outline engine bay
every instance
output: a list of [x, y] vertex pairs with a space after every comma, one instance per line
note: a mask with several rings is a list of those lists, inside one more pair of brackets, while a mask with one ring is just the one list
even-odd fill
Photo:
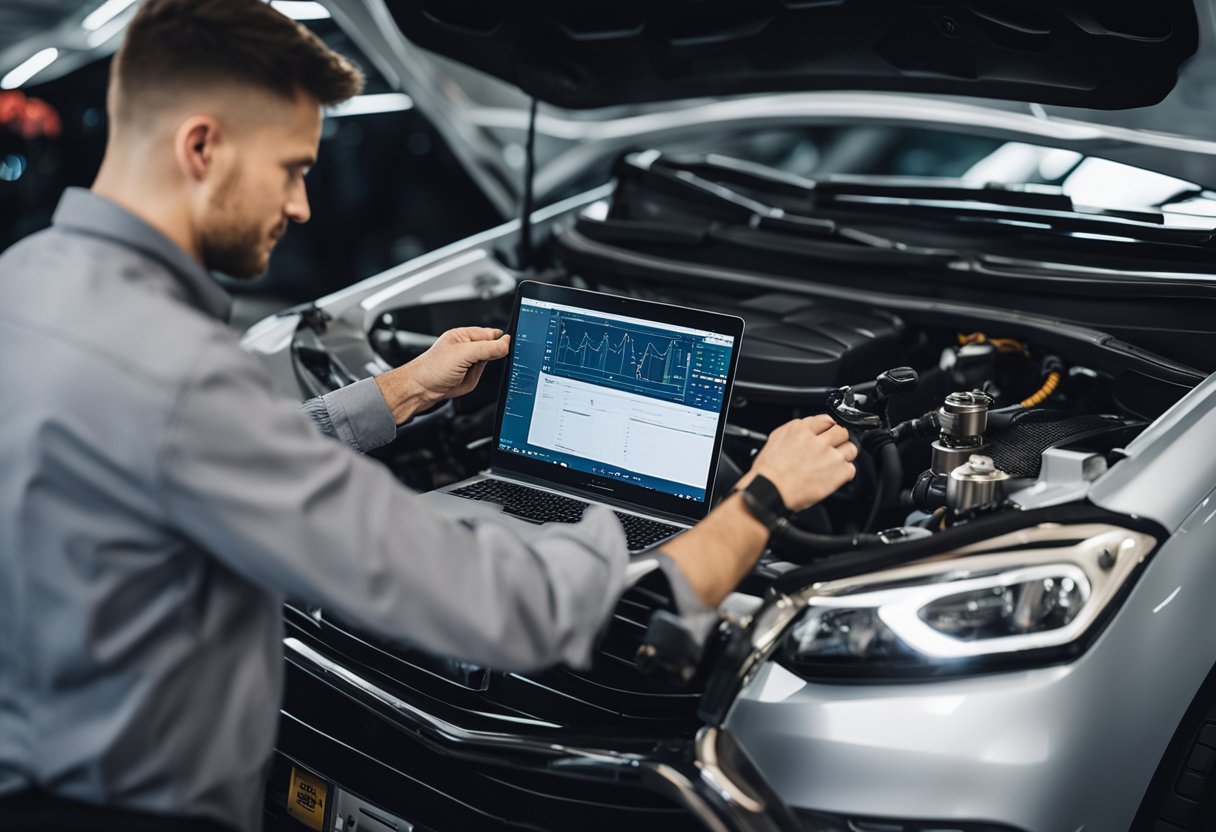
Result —
[[[992, 512], [1016, 510], [1018, 494], [1034, 495], [1096, 477], [1118, 461], [1119, 452], [1167, 403], [1140, 401], [1138, 409], [1125, 405], [1128, 377], [1026, 336], [1016, 327], [978, 329], [975, 321], [959, 320], [955, 326], [916, 324], [895, 310], [769, 291], [743, 299], [652, 285], [643, 290], [618, 282], [558, 273], [548, 279], [577, 286], [728, 311], [745, 317], [746, 327], [715, 494], [721, 498], [746, 469], [771, 430], [787, 420], [826, 411], [852, 431], [860, 449], [857, 478], [822, 504], [794, 518], [797, 537], [775, 543], [782, 558], [797, 563], [852, 547], [934, 532]], [[418, 490], [436, 488], [472, 475], [487, 466], [495, 397], [502, 367], [493, 367], [475, 393], [423, 417], [381, 454], [404, 483]], [[509, 321], [510, 295], [403, 307], [379, 316], [369, 341], [386, 362], [395, 365], [417, 356], [444, 328], [470, 324], [505, 327]]]

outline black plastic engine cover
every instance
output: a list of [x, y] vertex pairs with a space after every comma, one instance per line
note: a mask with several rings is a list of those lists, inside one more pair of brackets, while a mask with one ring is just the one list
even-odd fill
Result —
[[901, 363], [903, 322], [897, 317], [883, 310], [827, 304], [794, 294], [765, 294], [721, 310], [744, 317], [746, 325], [736, 378], [736, 390], [756, 399], [784, 400], [810, 398], [821, 405], [821, 398], [829, 388], [872, 380], [879, 372]]

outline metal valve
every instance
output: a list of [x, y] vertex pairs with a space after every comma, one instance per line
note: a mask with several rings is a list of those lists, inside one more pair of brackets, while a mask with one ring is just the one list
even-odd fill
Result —
[[871, 430], [882, 426], [882, 420], [880, 416], [861, 409], [862, 402], [848, 385], [828, 392], [826, 399], [826, 406], [829, 413], [840, 425], [857, 430]]

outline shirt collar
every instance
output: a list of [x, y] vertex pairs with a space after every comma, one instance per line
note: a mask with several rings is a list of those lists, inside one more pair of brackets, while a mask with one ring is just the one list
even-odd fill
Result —
[[232, 298], [213, 278], [207, 270], [161, 232], [148, 223], [112, 201], [83, 188], [74, 187], [66, 189], [51, 221], [55, 227], [104, 238], [135, 249], [164, 265], [185, 291], [188, 302], [206, 314], [225, 322], [229, 320], [232, 308]]

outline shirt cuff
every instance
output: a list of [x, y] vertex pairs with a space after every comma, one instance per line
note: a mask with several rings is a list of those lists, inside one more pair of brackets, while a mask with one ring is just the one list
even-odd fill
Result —
[[683, 572], [676, 562], [665, 553], [659, 551], [653, 553], [660, 569], [667, 580], [671, 592], [676, 614], [689, 632], [702, 644], [717, 623], [719, 617], [716, 609], [706, 606], [691, 586]]
[[328, 413], [334, 436], [359, 452], [367, 452], [384, 445], [396, 437], [396, 424], [391, 412], [373, 377], [367, 378], [327, 394], [320, 399]]

